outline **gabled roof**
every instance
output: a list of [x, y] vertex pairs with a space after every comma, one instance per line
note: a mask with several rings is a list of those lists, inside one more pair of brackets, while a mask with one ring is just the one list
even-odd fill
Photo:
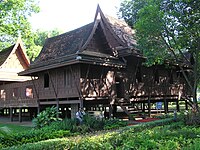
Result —
[[74, 30], [68, 32], [51, 38], [48, 38], [45, 43], [39, 55], [33, 63], [32, 65], [34, 66], [35, 65], [37, 66], [42, 63], [54, 59], [68, 55], [75, 54], [79, 50], [82, 45], [87, 39], [93, 27], [93, 23], [91, 23], [89, 24]]
[[[58, 36], [47, 39], [44, 45], [42, 50], [36, 60], [31, 64], [29, 69], [19, 74], [24, 75], [33, 73], [66, 65], [77, 63], [87, 63], [91, 60], [86, 60], [84, 61], [76, 58], [83, 58], [78, 56], [83, 56], [86, 58], [91, 59], [91, 53], [95, 56], [96, 59], [93, 59], [93, 61], [103, 61], [99, 64], [107, 65], [111, 65], [112, 61], [116, 67], [118, 63], [120, 67], [125, 66], [124, 62], [121, 62], [119, 58], [122, 50], [124, 52], [122, 56], [135, 54], [136, 58], [140, 56], [139, 52], [135, 49], [136, 42], [133, 38], [133, 33], [131, 28], [124, 22], [104, 15], [99, 6], [98, 5], [95, 17], [94, 22], [91, 23], [69, 32], [63, 34]], [[99, 27], [101, 27], [102, 31], [105, 36], [110, 52], [105, 54], [111, 54], [105, 58], [109, 58], [109, 63], [104, 59], [98, 59], [96, 57], [103, 58], [104, 55], [100, 52], [95, 52], [95, 53], [90, 52], [86, 52], [88, 46], [96, 33], [96, 32]], [[84, 56], [88, 55], [88, 57]]]
[[8, 57], [11, 52], [13, 49], [15, 45], [13, 45], [1, 51], [0, 52], [0, 66], [3, 64]]
[[18, 73], [28, 68], [30, 63], [28, 58], [25, 52], [25, 50], [22, 43], [21, 38], [18, 38], [17, 43], [5, 49], [0, 52], [0, 81], [24, 81], [29, 79], [29, 77], [24, 77], [18, 76]]

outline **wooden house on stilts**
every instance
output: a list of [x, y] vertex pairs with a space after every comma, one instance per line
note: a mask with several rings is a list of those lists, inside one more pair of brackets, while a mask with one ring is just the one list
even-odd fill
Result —
[[[91, 23], [69, 32], [47, 39], [41, 52], [34, 62], [27, 68], [18, 74], [21, 76], [27, 76], [31, 77], [31, 88], [33, 92], [33, 96], [32, 100], [37, 106], [38, 110], [42, 110], [46, 107], [54, 105], [62, 112], [63, 116], [74, 117], [79, 107], [84, 107], [87, 111], [102, 110], [106, 116], [111, 117], [130, 116], [131, 113], [145, 112], [150, 114], [153, 111], [152, 104], [158, 102], [162, 102], [164, 106], [164, 112], [168, 113], [168, 102], [176, 102], [177, 111], [179, 108], [179, 100], [189, 95], [185, 82], [177, 66], [172, 64], [169, 68], [164, 65], [157, 65], [150, 67], [146, 67], [141, 64], [146, 60], [137, 48], [133, 30], [124, 22], [103, 14], [103, 13], [98, 5], [94, 21]], [[0, 89], [2, 89], [3, 85], [0, 85]], [[119, 107], [121, 112], [117, 111]], [[30, 81], [26, 81], [24, 84]]]
[[17, 42], [13, 45], [7, 48], [0, 52], [0, 112], [1, 116], [4, 116], [9, 115], [12, 122], [15, 115], [16, 116], [18, 117], [19, 121], [22, 121], [22, 113], [26, 111], [25, 110], [27, 107], [31, 112], [31, 114], [35, 113], [36, 115], [38, 106], [36, 101], [34, 100], [33, 93], [33, 88], [32, 84], [31, 77], [25, 76], [19, 76], [18, 73], [27, 69], [28, 69], [30, 63], [22, 43], [21, 38], [18, 38]]

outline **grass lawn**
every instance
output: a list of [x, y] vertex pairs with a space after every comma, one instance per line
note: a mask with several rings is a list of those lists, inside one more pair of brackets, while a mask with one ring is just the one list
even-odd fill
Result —
[[33, 128], [29, 126], [25, 126], [13, 124], [0, 123], [0, 130], [8, 130], [13, 133], [24, 132], [25, 132], [32, 129]]

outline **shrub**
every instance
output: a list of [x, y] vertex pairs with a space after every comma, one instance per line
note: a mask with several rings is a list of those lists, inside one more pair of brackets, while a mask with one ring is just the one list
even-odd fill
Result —
[[181, 112], [179, 115], [179, 119], [185, 123], [187, 125], [195, 125], [199, 126], [200, 124], [200, 112], [186, 111], [185, 112]]
[[11, 134], [8, 136], [0, 137], [0, 144], [1, 142], [0, 148], [5, 147], [13, 146], [15, 145], [19, 145], [27, 143], [32, 143], [37, 142], [43, 140], [58, 138], [69, 136], [71, 135], [70, 131], [66, 130], [58, 130], [51, 126], [47, 126], [40, 129], [37, 129], [22, 133], [17, 133]]
[[93, 116], [86, 114], [83, 119], [84, 120], [83, 124], [87, 126], [88, 126], [91, 131], [96, 130], [102, 130], [104, 126], [104, 119], [98, 118], [96, 118]]
[[[42, 150], [53, 149], [62, 149], [60, 150], [69, 149], [81, 149], [79, 150], [86, 149], [91, 150], [96, 149], [94, 150], [107, 149], [120, 149], [124, 150], [129, 149], [136, 149], [140, 150], [147, 149], [180, 149], [184, 148], [193, 149], [199, 149], [199, 141], [198, 136], [200, 132], [199, 128], [190, 127], [186, 126], [182, 123], [178, 122], [172, 123], [174, 119], [166, 119], [165, 121], [161, 121], [161, 120], [149, 123], [142, 124], [142, 128], [140, 125], [135, 126], [131, 126], [123, 128], [115, 132], [102, 134], [91, 136], [92, 135], [67, 139], [67, 138], [50, 140], [39, 142], [32, 144], [26, 144], [21, 146], [9, 148], [11, 150], [20, 149], [18, 150], [28, 149], [26, 150], [32, 149], [37, 150], [44, 149]], [[195, 145], [191, 144], [193, 140]], [[187, 131], [186, 135], [184, 133]]]
[[38, 114], [36, 118], [32, 119], [34, 120], [32, 121], [36, 128], [41, 128], [45, 126], [50, 124], [51, 123], [55, 121], [62, 120], [59, 118], [57, 118], [57, 112], [58, 114], [57, 109], [57, 108], [53, 106], [54, 107], [49, 107], [47, 108], [43, 111]]
[[118, 119], [114, 119], [110, 120], [106, 120], [105, 123], [104, 129], [106, 130], [113, 129], [118, 129], [116, 128], [127, 126], [128, 122], [127, 124], [127, 121], [122, 121]]

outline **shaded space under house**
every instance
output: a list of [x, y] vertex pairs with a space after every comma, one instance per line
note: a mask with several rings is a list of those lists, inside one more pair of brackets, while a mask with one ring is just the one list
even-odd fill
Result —
[[[75, 117], [75, 113], [79, 107], [83, 107], [88, 111], [103, 111], [106, 117], [128, 117], [132, 114], [137, 113], [148, 113], [149, 115], [154, 112], [153, 104], [161, 101], [164, 106], [160, 111], [169, 112], [168, 105], [169, 102], [175, 102], [177, 111], [179, 108], [179, 100], [186, 101], [186, 110], [189, 103], [184, 99], [192, 94], [188, 92], [187, 86], [178, 66], [174, 65], [167, 67], [164, 65], [158, 65], [146, 67], [141, 64], [146, 60], [136, 47], [136, 42], [133, 31], [126, 23], [122, 21], [103, 14], [103, 13], [98, 5], [95, 17], [94, 22], [60, 35], [47, 39], [39, 55], [34, 62], [19, 73], [20, 77], [29, 76], [31, 80], [20, 83], [25, 87], [31, 89], [32, 97], [27, 98], [26, 94], [24, 99], [20, 97], [29, 112], [30, 117], [38, 111], [38, 112], [49, 106], [56, 106], [61, 113], [61, 117]], [[10, 91], [14, 90], [13, 82], [8, 84], [1, 84], [0, 89], [4, 89], [8, 86]], [[35, 104], [31, 106], [25, 104], [31, 99]], [[8, 100], [7, 96], [3, 102]]]

